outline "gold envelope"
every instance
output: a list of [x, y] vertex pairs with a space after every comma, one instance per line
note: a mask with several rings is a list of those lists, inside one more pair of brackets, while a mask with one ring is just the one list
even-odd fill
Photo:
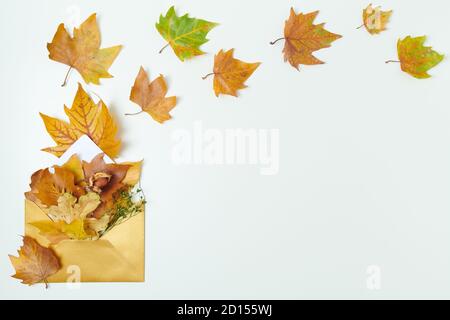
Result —
[[[145, 219], [144, 210], [140, 213], [112, 229], [99, 240], [65, 240], [51, 247], [59, 257], [62, 268], [58, 272], [47, 279], [49, 283], [56, 283], [67, 282], [69, 277], [73, 276], [73, 266], [80, 268], [80, 282], [145, 282]], [[49, 246], [49, 241], [39, 234], [39, 230], [28, 223], [50, 219], [33, 201], [25, 200], [25, 234], [34, 238], [42, 245]]]

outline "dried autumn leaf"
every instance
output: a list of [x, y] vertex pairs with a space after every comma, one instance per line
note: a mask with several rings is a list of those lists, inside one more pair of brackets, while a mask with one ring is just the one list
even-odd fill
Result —
[[85, 193], [83, 189], [75, 184], [75, 176], [70, 170], [56, 166], [52, 168], [55, 173], [51, 173], [49, 169], [40, 170], [34, 173], [31, 178], [30, 191], [26, 193], [26, 198], [30, 200], [46, 206], [57, 205], [59, 197], [64, 194], [68, 193], [78, 197]]
[[159, 21], [156, 25], [156, 28], [163, 38], [168, 42], [166, 46], [161, 49], [160, 53], [168, 46], [170, 45], [177, 56], [181, 61], [192, 58], [196, 56], [204, 54], [204, 52], [200, 50], [200, 46], [209, 41], [206, 37], [209, 31], [219, 24], [200, 19], [190, 18], [187, 13], [179, 18], [176, 14], [173, 6], [167, 11], [166, 16], [160, 16]]
[[55, 245], [59, 243], [64, 240], [69, 240], [70, 238], [67, 234], [63, 233], [61, 226], [60, 227], [61, 223], [56, 223], [50, 220], [47, 220], [43, 221], [38, 221], [30, 223], [29, 224], [39, 230], [39, 234], [46, 238], [49, 242], [50, 244]]
[[149, 78], [145, 70], [141, 67], [131, 91], [130, 100], [139, 105], [142, 109], [142, 111], [137, 113], [146, 112], [156, 121], [160, 123], [164, 123], [167, 120], [171, 119], [170, 111], [176, 106], [177, 100], [176, 96], [166, 97], [168, 89], [163, 75], [161, 75], [150, 83]]
[[57, 244], [62, 241], [70, 239], [75, 240], [86, 240], [91, 238], [89, 234], [86, 233], [84, 224], [84, 220], [76, 219], [71, 224], [67, 224], [63, 221], [55, 222], [50, 220], [33, 222], [29, 224], [39, 229], [39, 234], [45, 237], [52, 244]]
[[94, 213], [94, 217], [98, 219], [104, 214], [104, 210], [108, 203], [112, 201], [114, 193], [121, 189], [125, 185], [123, 182], [131, 165], [111, 164], [104, 163], [104, 154], [99, 154], [90, 162], [83, 162], [83, 168], [86, 181], [88, 181], [88, 188], [100, 194], [102, 203]]
[[224, 94], [231, 95], [237, 97], [237, 90], [248, 87], [243, 83], [250, 77], [260, 64], [259, 62], [255, 63], [246, 63], [233, 57], [234, 49], [231, 49], [225, 52], [222, 50], [215, 56], [213, 72], [202, 78], [205, 79], [214, 74], [213, 88], [214, 86], [215, 95]]
[[53, 250], [42, 246], [35, 240], [31, 237], [25, 236], [23, 239], [23, 245], [18, 252], [18, 257], [16, 257], [9, 255], [10, 260], [16, 271], [16, 274], [12, 277], [23, 281], [21, 283], [30, 285], [46, 281], [48, 277], [56, 273], [61, 267], [59, 260]]
[[70, 109], [65, 106], [65, 112], [69, 119], [70, 123], [42, 114], [40, 114], [48, 132], [58, 146], [44, 149], [43, 150], [59, 157], [75, 142], [83, 135], [86, 135], [113, 159], [118, 155], [121, 145], [120, 140], [116, 137], [118, 129], [105, 104], [101, 101], [96, 105], [91, 98], [84, 90], [79, 83], [77, 94]]
[[68, 239], [84, 240], [90, 238], [89, 234], [86, 232], [85, 221], [90, 214], [94, 212], [101, 203], [99, 194], [93, 192], [89, 192], [78, 199], [67, 193], [59, 197], [57, 206], [52, 206], [49, 208], [48, 215], [52, 220], [32, 222], [31, 225], [39, 229], [41, 235], [47, 238], [53, 245], [63, 240]]
[[418, 79], [424, 79], [432, 77], [428, 73], [428, 71], [440, 63], [444, 58], [444, 56], [435, 51], [430, 47], [423, 46], [426, 41], [426, 36], [412, 38], [411, 36], [408, 36], [402, 40], [399, 40], [397, 45], [399, 61], [388, 60], [386, 63], [396, 62], [400, 62], [402, 71], [407, 73]]
[[94, 237], [100, 237], [100, 234], [106, 230], [110, 222], [111, 216], [105, 214], [105, 215], [98, 219], [94, 218], [89, 218], [84, 221], [85, 228], [86, 232], [90, 234]]
[[363, 25], [369, 33], [373, 35], [378, 34], [386, 30], [387, 23], [388, 23], [393, 11], [382, 11], [380, 6], [373, 8], [371, 3], [367, 8], [363, 10], [363, 20], [364, 24]]
[[63, 86], [66, 84], [67, 78], [71, 69], [74, 68], [80, 73], [87, 84], [92, 83], [99, 85], [99, 78], [112, 78], [108, 71], [113, 62], [121, 50], [122, 46], [116, 46], [108, 48], [100, 49], [100, 34], [96, 19], [96, 14], [92, 14], [79, 28], [75, 28], [73, 34], [73, 39], [69, 34], [65, 28], [64, 24], [60, 24], [52, 41], [47, 46], [49, 53], [49, 58], [53, 60], [71, 66], [65, 80]]
[[48, 214], [52, 219], [54, 221], [63, 221], [68, 224], [72, 223], [76, 218], [74, 212], [74, 208], [73, 208], [77, 201], [78, 200], [69, 193], [65, 193], [59, 197], [57, 205], [51, 206], [50, 207]]
[[342, 37], [342, 36], [332, 33], [324, 29], [324, 23], [317, 25], [312, 24], [320, 11], [316, 11], [311, 13], [305, 14], [300, 13], [297, 15], [292, 7], [291, 9], [289, 19], [285, 22], [284, 37], [271, 42], [272, 45], [281, 40], [285, 40], [285, 45], [283, 50], [284, 56], [284, 60], [289, 62], [294, 68], [299, 69], [299, 64], [308, 65], [312, 65], [323, 64], [324, 62], [316, 58], [312, 53], [321, 49], [330, 47], [332, 42]]
[[62, 168], [66, 169], [73, 173], [75, 178], [75, 182], [77, 183], [81, 183], [84, 179], [84, 173], [82, 167], [82, 163], [78, 156], [75, 154], [73, 154], [66, 163], [62, 165]]
[[125, 177], [122, 181], [122, 183], [130, 186], [134, 186], [139, 183], [141, 172], [142, 166], [142, 162], [144, 161], [141, 161], [137, 162], [131, 162], [123, 163], [123, 165], [128, 165], [130, 166]]
[[73, 221], [78, 219], [83, 220], [99, 206], [101, 202], [100, 197], [96, 192], [90, 192], [82, 196], [77, 199], [72, 194], [66, 193], [59, 197], [57, 206], [50, 206], [48, 214], [53, 221], [57, 222], [62, 221], [70, 225]]
[[78, 240], [85, 240], [90, 239], [90, 237], [86, 232], [84, 224], [84, 221], [80, 219], [76, 219], [70, 224], [66, 224], [63, 222], [58, 222], [57, 225], [59, 225], [61, 232], [66, 235], [71, 239]]

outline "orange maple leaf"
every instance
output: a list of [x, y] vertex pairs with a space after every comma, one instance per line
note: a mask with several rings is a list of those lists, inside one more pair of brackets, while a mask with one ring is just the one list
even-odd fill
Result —
[[281, 40], [285, 40], [285, 45], [283, 50], [284, 56], [284, 60], [289, 62], [294, 68], [299, 69], [299, 64], [308, 65], [312, 65], [323, 64], [324, 62], [316, 58], [312, 53], [318, 50], [325, 48], [330, 47], [332, 42], [342, 37], [342, 36], [332, 33], [324, 29], [324, 23], [317, 25], [312, 24], [320, 11], [316, 11], [311, 13], [305, 14], [300, 13], [297, 15], [292, 7], [291, 9], [289, 19], [285, 22], [284, 37], [271, 42], [272, 45]]
[[221, 50], [215, 55], [213, 72], [203, 77], [205, 79], [214, 74], [213, 88], [216, 96], [223, 94], [231, 95], [237, 97], [237, 90], [246, 88], [245, 81], [250, 77], [260, 64], [259, 62], [253, 63], [246, 63], [233, 57], [234, 49], [231, 49], [225, 52]]
[[87, 135], [95, 143], [107, 154], [112, 158], [117, 157], [121, 146], [120, 140], [116, 138], [118, 129], [103, 100], [96, 105], [79, 83], [77, 94], [71, 108], [65, 107], [65, 112], [69, 119], [70, 123], [42, 114], [41, 115], [47, 130], [53, 140], [57, 143], [57, 147], [46, 148], [42, 150], [51, 153], [59, 157], [75, 142], [83, 135]]
[[[161, 75], [150, 83], [148, 75], [142, 67], [141, 67], [131, 90], [130, 96], [130, 100], [139, 105], [143, 109], [138, 113], [147, 112], [156, 122], [163, 123], [171, 118], [170, 111], [176, 106], [177, 100], [176, 96], [166, 97], [168, 89], [163, 75]], [[126, 115], [132, 115], [131, 113]]]
[[23, 245], [18, 252], [18, 257], [10, 255], [9, 256], [11, 262], [17, 273], [11, 277], [22, 280], [22, 283], [30, 285], [42, 282], [46, 282], [46, 287], [48, 286], [46, 281], [48, 277], [56, 273], [61, 267], [61, 265], [58, 258], [52, 249], [43, 247], [36, 240], [26, 235], [23, 239]]
[[75, 27], [73, 39], [69, 34], [65, 28], [64, 24], [60, 24], [54, 37], [51, 43], [48, 43], [47, 47], [49, 52], [49, 58], [53, 60], [71, 66], [66, 76], [63, 86], [66, 84], [69, 73], [72, 68], [76, 69], [80, 73], [87, 84], [92, 83], [99, 85], [99, 78], [112, 78], [108, 71], [109, 68], [121, 50], [122, 46], [116, 46], [108, 48], [100, 49], [100, 34], [96, 19], [96, 14], [92, 14], [86, 21], [82, 23], [79, 29]]
[[25, 194], [26, 198], [40, 205], [47, 206], [58, 205], [58, 199], [62, 194], [67, 193], [73, 194], [74, 196], [79, 197], [85, 193], [83, 188], [75, 184], [75, 175], [69, 170], [63, 167], [53, 166], [54, 173], [51, 173], [49, 169], [43, 169], [36, 172], [32, 175], [30, 186], [31, 190]]

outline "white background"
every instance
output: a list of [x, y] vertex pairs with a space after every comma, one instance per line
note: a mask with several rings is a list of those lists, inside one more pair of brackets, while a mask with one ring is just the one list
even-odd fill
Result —
[[[396, 42], [399, 37], [429, 35], [428, 43], [441, 53], [450, 53], [448, 18], [449, 1], [377, 1], [385, 7], [395, 9], [388, 31], [379, 36], [371, 36], [363, 29], [355, 30], [361, 23], [361, 11], [369, 2], [360, 0], [246, 1], [238, 0], [216, 1], [25, 1], [3, 1], [0, 13], [0, 53], [1, 149], [0, 298], [77, 298], [90, 299], [141, 298], [145, 299], [186, 298], [212, 299], [219, 298], [450, 298], [450, 107], [448, 100], [450, 74], [448, 59], [431, 71], [433, 79], [417, 80], [401, 72], [397, 64], [385, 65], [384, 60], [396, 58]], [[63, 104], [71, 105], [80, 76], [74, 71], [66, 88], [59, 87], [68, 68], [49, 59], [46, 47], [60, 22], [70, 22], [70, 6], [79, 6], [82, 21], [94, 12], [98, 13], [103, 48], [122, 43], [124, 48], [110, 70], [115, 78], [102, 80], [102, 85], [84, 87], [103, 98], [117, 119], [124, 144], [121, 154], [124, 159], [145, 159], [142, 184], [148, 198], [146, 233], [146, 282], [142, 284], [83, 284], [79, 290], [70, 290], [62, 285], [28, 287], [9, 277], [14, 273], [7, 255], [15, 253], [21, 242], [24, 226], [23, 194], [27, 189], [31, 172], [54, 163], [55, 157], [38, 150], [53, 145], [37, 112], [64, 118]], [[172, 134], [177, 128], [191, 130], [197, 119], [207, 128], [280, 129], [280, 171], [276, 176], [261, 176], [256, 166], [175, 166], [171, 160]], [[291, 6], [302, 12], [321, 10], [317, 23], [326, 22], [327, 29], [344, 37], [316, 55], [327, 64], [302, 68], [300, 73], [282, 61], [282, 42], [273, 47], [267, 43], [281, 36]], [[182, 64], [169, 49], [159, 56], [158, 51], [165, 43], [154, 27], [156, 21], [173, 3], [177, 12], [221, 23], [208, 37], [212, 40], [202, 47], [208, 54]], [[168, 78], [169, 94], [180, 97], [172, 120], [161, 126], [145, 114], [126, 118], [122, 114], [140, 110], [127, 97], [140, 65], [144, 66], [153, 79], [161, 72]], [[262, 65], [248, 81], [249, 88], [240, 92], [240, 98], [214, 96], [211, 79], [204, 81], [200, 77], [212, 70], [213, 54], [222, 49], [236, 48], [236, 57], [248, 62], [261, 61]], [[366, 269], [370, 264], [381, 267], [381, 290], [371, 291], [366, 288]]]

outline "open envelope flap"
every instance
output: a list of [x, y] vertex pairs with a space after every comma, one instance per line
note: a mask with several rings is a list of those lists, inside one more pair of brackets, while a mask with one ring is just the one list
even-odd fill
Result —
[[[115, 227], [99, 240], [93, 241], [65, 240], [56, 245], [51, 246], [60, 259], [62, 269], [48, 279], [49, 283], [73, 281], [90, 282], [143, 282], [145, 278], [145, 217], [143, 211], [127, 221]], [[25, 200], [25, 218], [26, 230], [25, 234], [34, 238], [43, 245], [49, 246], [48, 240], [40, 235], [38, 230], [28, 223], [49, 219], [45, 213], [33, 202]]]
[[[62, 165], [68, 161], [72, 155], [76, 154], [81, 160], [90, 161], [97, 155], [100, 153], [104, 153], [87, 135], [83, 135], [72, 145], [69, 148], [57, 161], [56, 165]], [[105, 153], [104, 159], [106, 163], [111, 163], [113, 162]]]

